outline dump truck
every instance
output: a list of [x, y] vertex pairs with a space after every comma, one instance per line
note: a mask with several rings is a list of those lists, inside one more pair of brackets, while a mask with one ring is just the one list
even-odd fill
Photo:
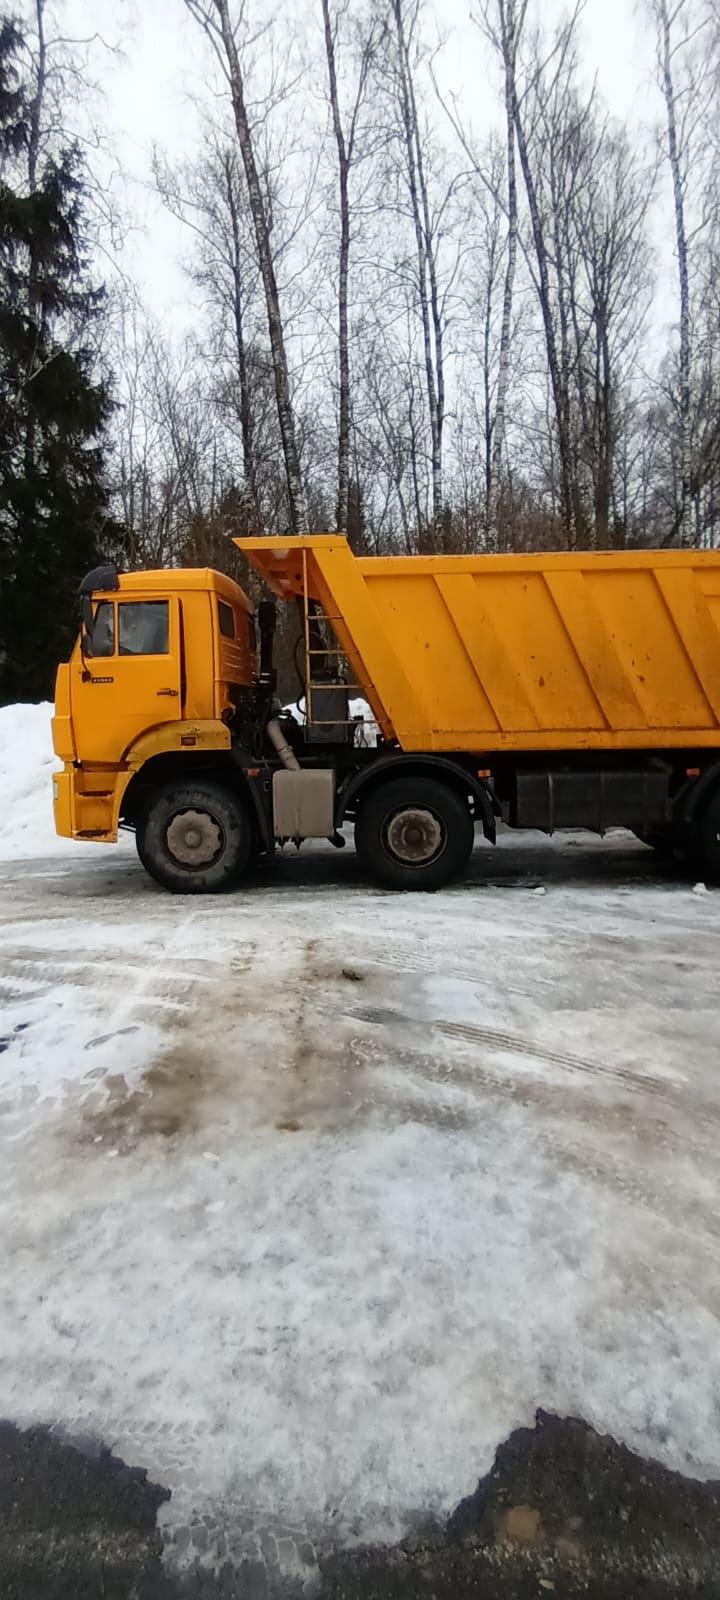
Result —
[[[357, 557], [342, 535], [236, 539], [266, 593], [256, 603], [230, 578], [206, 569], [119, 572], [108, 566], [88, 574], [81, 587], [81, 630], [69, 661], [58, 669], [52, 737], [62, 769], [53, 777], [56, 832], [76, 840], [115, 842], [119, 829], [133, 830], [144, 868], [169, 891], [197, 893], [227, 889], [286, 843], [323, 838], [342, 845], [350, 823], [363, 871], [386, 888], [433, 890], [463, 872], [478, 828], [494, 843], [499, 819], [515, 829], [628, 829], [657, 848], [681, 851], [706, 879], [720, 877], [720, 553], [687, 550], [503, 555]], [[278, 701], [274, 643], [278, 603], [297, 608], [299, 708], [283, 709]], [[357, 695], [369, 709], [375, 735], [352, 712]]]

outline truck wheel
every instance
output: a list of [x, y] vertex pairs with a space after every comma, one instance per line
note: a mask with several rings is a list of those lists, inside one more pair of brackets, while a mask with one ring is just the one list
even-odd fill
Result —
[[247, 867], [253, 854], [254, 834], [251, 819], [241, 797], [212, 781], [193, 783], [171, 782], [154, 792], [136, 830], [138, 854], [147, 872], [165, 888], [177, 893], [209, 893], [228, 889], [237, 882]]
[[694, 870], [701, 872], [704, 878], [713, 883], [720, 883], [720, 789], [716, 789], [708, 798], [699, 815], [695, 820], [689, 845], [689, 854]]
[[424, 777], [393, 779], [374, 789], [365, 800], [361, 800], [355, 828], [356, 851], [365, 871], [381, 885], [397, 889], [432, 890], [441, 887], [461, 872], [471, 855], [474, 841], [474, 823], [468, 807], [457, 793], [436, 780]]

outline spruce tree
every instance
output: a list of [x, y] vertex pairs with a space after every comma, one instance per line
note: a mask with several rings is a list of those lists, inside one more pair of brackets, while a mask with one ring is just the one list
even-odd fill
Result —
[[95, 373], [89, 335], [102, 307], [103, 291], [91, 288], [83, 242], [83, 170], [78, 150], [72, 147], [37, 156], [37, 106], [33, 107], [33, 86], [23, 75], [22, 37], [15, 23], [0, 23], [0, 704], [50, 697], [57, 663], [66, 656], [77, 628], [76, 593], [82, 574], [118, 543], [119, 530], [109, 517], [103, 465], [104, 433], [111, 407], [106, 385]]

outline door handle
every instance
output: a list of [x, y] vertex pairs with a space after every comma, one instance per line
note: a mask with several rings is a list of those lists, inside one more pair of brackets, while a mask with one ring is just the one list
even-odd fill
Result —
[[168, 688], [162, 688], [156, 692], [158, 696], [163, 696], [178, 697], [178, 691], [177, 689], [166, 687]]

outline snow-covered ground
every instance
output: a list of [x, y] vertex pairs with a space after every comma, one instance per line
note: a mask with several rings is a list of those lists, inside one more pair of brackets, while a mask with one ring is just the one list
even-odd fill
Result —
[[[229, 897], [198, 902], [167, 896], [149, 883], [130, 850], [78, 846], [63, 859], [50, 832], [41, 712], [0, 712], [0, 1169], [0, 1416], [54, 1423], [71, 1439], [100, 1439], [173, 1491], [163, 1514], [169, 1563], [250, 1554], [304, 1574], [324, 1541], [393, 1537], [417, 1511], [444, 1512], [472, 1489], [500, 1441], [539, 1406], [580, 1415], [646, 1453], [694, 1475], [720, 1475], [719, 1071], [717, 989], [720, 894], [698, 894], [627, 837], [552, 843], [507, 835], [497, 853], [479, 844], [468, 881], [437, 896], [395, 897], [363, 886], [352, 852], [321, 848], [282, 858], [259, 882]], [[33, 822], [33, 859], [19, 860], [32, 834], [11, 820], [21, 807]]]

